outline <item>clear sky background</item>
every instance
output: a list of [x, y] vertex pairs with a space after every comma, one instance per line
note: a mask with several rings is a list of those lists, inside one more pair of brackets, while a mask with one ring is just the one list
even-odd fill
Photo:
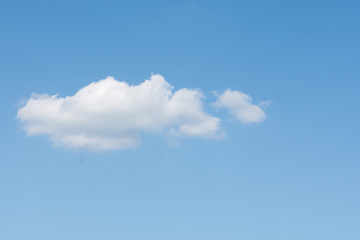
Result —
[[[1, 145], [0, 162], [0, 239], [13, 240], [78, 240], [193, 239], [300, 240], [337, 239], [360, 240], [360, 127], [360, 66], [360, 3], [356, 1], [4, 1], [0, 2]], [[161, 74], [177, 89], [184, 88], [201, 89], [211, 103], [215, 98], [211, 91], [222, 91], [227, 88], [242, 91], [252, 96], [254, 103], [269, 99], [273, 103], [265, 109], [268, 118], [261, 123], [243, 124], [235, 120], [223, 110], [214, 110], [209, 104], [205, 105], [206, 111], [221, 117], [225, 137], [218, 140], [195, 138], [181, 138], [174, 145], [162, 134], [143, 134], [141, 144], [135, 148], [97, 153], [53, 146], [46, 136], [27, 137], [16, 118], [19, 102], [34, 92], [69, 96], [90, 83], [111, 76], [131, 84], [138, 84], [149, 78], [152, 72]]]

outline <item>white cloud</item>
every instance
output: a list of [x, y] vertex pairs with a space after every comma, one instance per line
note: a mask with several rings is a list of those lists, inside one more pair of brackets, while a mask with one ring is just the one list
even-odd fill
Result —
[[[120, 82], [111, 77], [90, 84], [82, 88], [73, 96], [59, 97], [59, 95], [33, 94], [30, 99], [24, 101], [18, 110], [17, 117], [28, 136], [39, 135], [48, 135], [53, 144], [77, 149], [81, 148], [96, 151], [130, 148], [140, 144], [140, 135], [144, 132], [162, 133], [167, 132], [167, 136], [191, 136], [216, 139], [221, 138], [224, 134], [220, 128], [220, 119], [204, 112], [203, 105], [204, 95], [198, 90], [184, 88], [177, 91], [159, 74], [150, 76], [151, 78], [138, 85], [130, 85], [125, 82]], [[260, 102], [257, 106], [253, 104], [250, 96], [240, 92], [228, 89], [219, 95], [213, 106], [225, 108], [239, 120], [244, 123], [261, 122], [267, 117], [262, 108], [270, 105], [269, 101]]]
[[[244, 123], [248, 123], [259, 122], [263, 121], [266, 117], [266, 114], [260, 106], [252, 104], [252, 100], [250, 96], [241, 92], [237, 91], [233, 91], [227, 88], [222, 94], [218, 95], [218, 100], [213, 104], [217, 107], [222, 107], [228, 109], [230, 113], [234, 115], [238, 120]], [[265, 104], [271, 104], [268, 100]], [[266, 102], [261, 102], [264, 103]]]
[[24, 129], [28, 135], [48, 135], [54, 144], [72, 148], [83, 148], [95, 151], [129, 148], [140, 144], [140, 132], [161, 132], [169, 130], [177, 135], [196, 136], [207, 138], [217, 138], [221, 136], [220, 119], [204, 112], [202, 101], [204, 97], [200, 91], [184, 88], [173, 92], [173, 87], [160, 75], [152, 75], [150, 79], [132, 87], [125, 82], [118, 81], [111, 77], [91, 84], [81, 89], [73, 96], [64, 97], [33, 94], [31, 98], [18, 110], [17, 119], [21, 121]]

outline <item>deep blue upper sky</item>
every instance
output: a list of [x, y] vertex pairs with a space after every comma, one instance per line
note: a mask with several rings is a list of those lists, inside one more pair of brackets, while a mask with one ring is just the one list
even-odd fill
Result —
[[[360, 3], [355, 1], [0, 1], [0, 57], [1, 103], [0, 208], [0, 239], [14, 240], [143, 239], [194, 239], [299, 240], [338, 239], [355, 240], [360, 238], [360, 161], [360, 82]], [[153, 73], [161, 73], [175, 88], [199, 88], [212, 100], [212, 91], [221, 91], [227, 88], [239, 90], [251, 95], [254, 101], [271, 100], [272, 104], [266, 109], [267, 119], [259, 124], [244, 125], [231, 119], [225, 112], [219, 111], [226, 137], [220, 140], [182, 139], [175, 146], [168, 144], [163, 135], [144, 134], [141, 145], [135, 149], [98, 153], [69, 150], [52, 146], [47, 137], [27, 137], [15, 118], [20, 101], [35, 92], [68, 96], [92, 82], [111, 76], [131, 84], [139, 84]], [[209, 106], [205, 106], [209, 112], [217, 112]]]

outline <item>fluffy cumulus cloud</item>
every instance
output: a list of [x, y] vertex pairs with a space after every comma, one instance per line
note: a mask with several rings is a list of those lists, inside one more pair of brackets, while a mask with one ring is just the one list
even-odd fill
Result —
[[[142, 132], [168, 133], [178, 136], [193, 136], [207, 138], [219, 138], [224, 135], [220, 127], [220, 119], [205, 112], [203, 107], [204, 95], [198, 90], [184, 88], [176, 91], [161, 75], [152, 75], [150, 79], [138, 85], [130, 85], [125, 82], [120, 82], [111, 77], [90, 84], [82, 88], [73, 96], [61, 97], [57, 95], [43, 95], [33, 94], [22, 107], [18, 109], [17, 118], [28, 135], [48, 135], [54, 144], [71, 148], [82, 148], [94, 151], [99, 151], [129, 148], [136, 146], [140, 143], [140, 136]], [[235, 91], [226, 90], [214, 105], [227, 108], [242, 122], [260, 122], [265, 118], [265, 114], [259, 106], [253, 105], [248, 95]]]
[[183, 89], [173, 92], [173, 87], [160, 75], [154, 75], [149, 79], [138, 85], [131, 86], [124, 82], [118, 81], [111, 77], [91, 84], [81, 89], [73, 96], [64, 97], [44, 95], [34, 95], [18, 110], [17, 117], [23, 124], [24, 129], [28, 135], [49, 135], [51, 140], [56, 144], [74, 148], [83, 148], [97, 151], [128, 148], [140, 144], [140, 132], [161, 132], [167, 129], [179, 135], [196, 136], [207, 138], [217, 138], [221, 136], [220, 119], [204, 112], [202, 103], [203, 95], [199, 90]]
[[244, 123], [248, 123], [259, 122], [263, 121], [265, 119], [266, 115], [262, 108], [258, 105], [252, 104], [252, 100], [250, 96], [241, 92], [237, 91], [233, 91], [228, 89], [219, 95], [217, 100], [214, 105], [218, 107], [222, 107], [228, 109], [230, 113], [234, 115], [238, 120]]

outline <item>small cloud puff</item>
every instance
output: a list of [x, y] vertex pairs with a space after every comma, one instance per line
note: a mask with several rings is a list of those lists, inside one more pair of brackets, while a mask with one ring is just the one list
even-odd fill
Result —
[[74, 96], [60, 97], [56, 95], [33, 95], [17, 112], [17, 119], [21, 121], [24, 129], [28, 135], [49, 135], [52, 142], [58, 145], [73, 148], [82, 148], [94, 151], [99, 151], [129, 148], [136, 146], [140, 143], [140, 132], [161, 132], [167, 129], [171, 129], [171, 133], [178, 135], [203, 137], [208, 138], [218, 138], [222, 136], [222, 132], [219, 126], [221, 120], [204, 112], [202, 100], [204, 97], [200, 91], [184, 88], [173, 92], [173, 87], [160, 75], [152, 75], [150, 79], [132, 87], [125, 82], [118, 81], [111, 77], [91, 84], [79, 90]]
[[250, 96], [241, 92], [237, 91], [233, 91], [227, 88], [222, 94], [218, 95], [218, 100], [213, 104], [217, 107], [220, 107], [228, 109], [230, 113], [236, 117], [240, 121], [244, 123], [248, 123], [259, 122], [263, 121], [266, 117], [266, 114], [260, 106], [269, 105], [270, 103], [269, 101], [263, 102], [259, 106], [252, 104], [252, 100]]

